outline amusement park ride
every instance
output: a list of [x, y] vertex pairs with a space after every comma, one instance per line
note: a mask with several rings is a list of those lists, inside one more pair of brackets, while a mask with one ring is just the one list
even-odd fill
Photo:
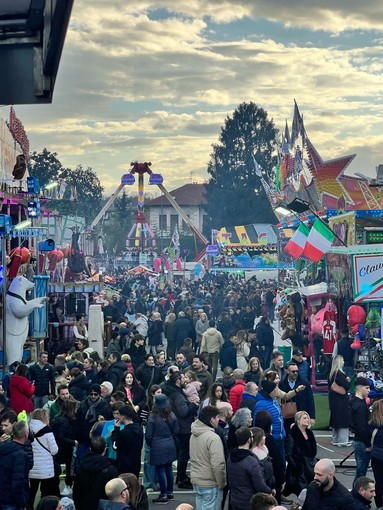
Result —
[[196, 260], [200, 260], [204, 256], [206, 248], [209, 243], [208, 239], [197, 229], [190, 219], [163, 185], [163, 178], [161, 174], [152, 172], [150, 168], [151, 162], [146, 162], [142, 163], [132, 162], [130, 173], [124, 174], [121, 179], [121, 183], [95, 218], [90, 225], [90, 229], [94, 229], [113, 204], [121, 191], [126, 186], [130, 186], [135, 184], [135, 175], [138, 175], [138, 194], [137, 209], [135, 215], [135, 221], [127, 237], [127, 250], [143, 252], [156, 247], [156, 239], [153, 231], [148, 223], [144, 213], [145, 194], [144, 185], [144, 173], [149, 175], [148, 185], [157, 185], [163, 194], [189, 227], [193, 234], [203, 246], [202, 251], [197, 255]]

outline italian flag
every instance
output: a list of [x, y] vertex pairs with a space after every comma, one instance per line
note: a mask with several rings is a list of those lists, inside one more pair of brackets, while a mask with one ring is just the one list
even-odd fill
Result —
[[314, 262], [318, 262], [323, 256], [330, 248], [332, 244], [335, 237], [334, 233], [319, 219], [316, 219], [311, 229], [308, 237], [302, 254]]
[[293, 236], [285, 246], [285, 252], [291, 256], [295, 259], [298, 259], [303, 253], [310, 231], [308, 227], [305, 224], [301, 223], [299, 227], [296, 231]]

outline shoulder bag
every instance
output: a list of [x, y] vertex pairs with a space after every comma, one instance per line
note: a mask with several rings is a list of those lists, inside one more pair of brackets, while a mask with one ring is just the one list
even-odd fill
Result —
[[346, 395], [346, 389], [335, 382], [336, 376], [338, 372], [335, 375], [334, 380], [330, 387], [330, 390], [338, 394], [342, 395]]

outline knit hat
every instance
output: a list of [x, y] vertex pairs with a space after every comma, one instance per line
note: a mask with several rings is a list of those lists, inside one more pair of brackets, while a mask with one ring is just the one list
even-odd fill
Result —
[[168, 406], [169, 408], [169, 401], [168, 397], [164, 394], [158, 394], [160, 395], [156, 395], [154, 401], [153, 405], [153, 409], [166, 409]]
[[275, 382], [264, 379], [261, 383], [262, 387], [262, 388], [265, 392], [269, 394], [273, 392], [273, 391], [276, 387], [277, 386]]
[[358, 386], [370, 386], [370, 383], [368, 379], [362, 376], [358, 376], [355, 380], [355, 387]]
[[101, 387], [100, 385], [95, 383], [96, 384], [92, 384], [89, 389], [89, 394], [93, 392], [95, 392], [99, 394], [100, 396], [101, 394]]

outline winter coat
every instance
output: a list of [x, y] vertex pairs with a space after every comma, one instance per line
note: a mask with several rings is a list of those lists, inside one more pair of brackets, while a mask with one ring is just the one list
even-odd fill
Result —
[[[128, 503], [114, 502], [110, 500], [101, 499], [99, 503], [98, 510], [132, 510], [132, 508]], [[76, 508], [77, 510], [77, 506], [76, 504]]]
[[259, 384], [261, 377], [259, 370], [255, 371], [253, 370], [249, 370], [244, 373], [244, 380], [246, 383], [251, 382], [255, 382], [258, 386]]
[[187, 398], [184, 394], [182, 388], [179, 387], [169, 382], [165, 382], [162, 391], [169, 397], [172, 410], [177, 418], [179, 426], [179, 434], [181, 435], [190, 434], [191, 430], [191, 426], [198, 410], [198, 406], [196, 404], [189, 402]]
[[93, 384], [97, 384], [97, 371], [95, 367], [91, 367], [90, 369], [84, 370], [84, 373], [86, 377], [87, 383], [88, 381], [89, 386]]
[[140, 315], [133, 323], [136, 328], [137, 332], [146, 338], [148, 331], [148, 320], [146, 316], [144, 315]]
[[175, 414], [172, 412], [170, 416], [166, 421], [154, 414], [150, 415], [147, 425], [145, 437], [147, 443], [150, 448], [150, 464], [155, 466], [158, 465], [165, 465], [174, 462], [177, 458], [177, 452], [175, 438], [179, 432], [179, 426]]
[[77, 376], [69, 382], [68, 388], [70, 393], [72, 397], [80, 402], [84, 400], [87, 397], [89, 389], [89, 384], [87, 380], [85, 375], [82, 373]]
[[29, 414], [33, 411], [34, 407], [32, 397], [35, 392], [35, 386], [26, 378], [22, 376], [13, 375], [10, 379], [10, 391], [11, 397], [10, 402], [12, 408], [17, 414], [24, 410]]
[[44, 480], [54, 477], [54, 461], [53, 456], [57, 454], [58, 448], [52, 429], [39, 420], [31, 419], [29, 426], [34, 435], [34, 440], [32, 444], [34, 463], [33, 467], [29, 473], [29, 478], [34, 479]]
[[171, 322], [165, 322], [164, 327], [164, 331], [166, 339], [167, 339], [168, 345], [175, 345], [175, 332], [174, 328], [175, 324], [175, 321]]
[[377, 431], [374, 436], [371, 454], [371, 457], [376, 459], [383, 463], [383, 426], [378, 427], [373, 423], [371, 423], [369, 427], [369, 431], [371, 435], [377, 427]]
[[76, 433], [75, 428], [75, 421], [70, 420], [70, 417], [58, 415], [55, 419], [52, 424], [52, 429], [58, 448], [57, 460], [61, 463], [69, 462], [72, 456], [73, 448], [75, 445], [75, 437]]
[[302, 489], [307, 487], [314, 477], [314, 466], [316, 462], [317, 446], [315, 438], [313, 433], [310, 429], [306, 429], [308, 439], [306, 440], [296, 423], [291, 428], [286, 441], [286, 459], [288, 463], [286, 474], [286, 481], [289, 486], [292, 493], [299, 495]]
[[226, 469], [223, 444], [218, 434], [216, 434], [213, 428], [206, 425], [198, 419], [191, 425], [190, 454], [190, 476], [192, 484], [198, 487], [210, 488], [217, 487], [222, 490], [226, 484]]
[[303, 505], [302, 510], [355, 510], [354, 501], [350, 492], [334, 477], [334, 483], [330, 490], [324, 491], [314, 480], [309, 484], [304, 505]]
[[252, 509], [250, 501], [253, 494], [260, 492], [270, 494], [271, 490], [266, 484], [259, 460], [250, 450], [235, 448], [230, 452], [227, 464], [227, 470], [228, 482], [230, 486], [230, 502], [233, 509], [250, 510]]
[[158, 320], [152, 321], [150, 319], [149, 323], [148, 334], [148, 345], [153, 346], [157, 346], [162, 344], [163, 342], [162, 338], [163, 328], [163, 324], [162, 320]]
[[224, 340], [222, 335], [217, 329], [213, 327], [209, 327], [206, 331], [202, 336], [201, 348], [201, 352], [206, 352], [211, 353], [220, 352], [221, 349], [224, 343]]
[[24, 449], [23, 445], [10, 440], [0, 443], [0, 505], [14, 505], [24, 509], [27, 505], [29, 494], [28, 463], [28, 456]]
[[254, 409], [254, 418], [258, 412], [262, 410], [267, 411], [271, 414], [272, 420], [272, 435], [275, 439], [279, 440], [285, 438], [286, 434], [285, 435], [284, 423], [281, 408], [276, 398], [272, 398], [269, 394], [263, 391], [259, 391], [256, 397], [257, 401], [256, 405]]
[[256, 331], [258, 344], [262, 351], [262, 347], [268, 348], [272, 348], [274, 343], [274, 332], [270, 324], [271, 323], [266, 323], [261, 320], [256, 327]]
[[[134, 406], [138, 405], [140, 409], [138, 412], [140, 412], [140, 411], [146, 403], [146, 394], [145, 390], [142, 386], [138, 384], [138, 386], [132, 391], [131, 392], [131, 399], [133, 403]], [[121, 385], [117, 387], [117, 391], [122, 391], [125, 395], [126, 393], [126, 389], [124, 385]]]
[[346, 390], [346, 394], [344, 395], [339, 394], [331, 390], [331, 385], [334, 381], [334, 374], [329, 381], [329, 395], [328, 393], [330, 412], [330, 424], [334, 429], [344, 428], [348, 428], [350, 425], [349, 398], [347, 393], [350, 388], [350, 383], [347, 379], [345, 374], [341, 371], [338, 371], [335, 375], [335, 380], [337, 384], [341, 386]]
[[135, 371], [143, 362], [144, 364], [146, 353], [145, 346], [141, 345], [137, 347], [133, 341], [131, 345], [127, 351], [127, 353], [131, 357], [131, 361], [134, 369]]
[[99, 499], [106, 498], [105, 489], [106, 483], [112, 479], [118, 476], [117, 470], [106, 457], [89, 451], [85, 455], [83, 459], [80, 463], [73, 487], [73, 499], [75, 504], [76, 510], [83, 510], [98, 509]]
[[238, 380], [234, 383], [236, 384], [231, 388], [229, 396], [229, 401], [232, 406], [233, 410], [233, 414], [239, 409], [242, 398], [242, 395], [244, 391], [246, 384], [244, 380]]
[[135, 422], [124, 426], [124, 430], [119, 430], [116, 426], [112, 434], [112, 439], [113, 449], [117, 451], [117, 457], [116, 457], [118, 473], [133, 473], [139, 478], [141, 463], [141, 453], [143, 445], [143, 433], [141, 425]]
[[230, 366], [233, 370], [237, 368], [236, 349], [233, 343], [229, 340], [225, 341], [220, 352], [220, 364], [222, 372], [224, 368]]
[[254, 409], [257, 401], [256, 396], [243, 392], [241, 401], [240, 402], [239, 408], [249, 408], [253, 417], [254, 412]]
[[53, 366], [48, 363], [41, 367], [39, 363], [35, 363], [30, 366], [29, 370], [29, 374], [30, 380], [34, 383], [35, 387], [35, 395], [40, 397], [52, 394], [55, 395], [55, 371]]
[[206, 332], [209, 327], [209, 320], [203, 321], [200, 319], [198, 320], [197, 321], [195, 326], [196, 336], [196, 340], [199, 344], [201, 342], [203, 334]]
[[365, 400], [359, 398], [355, 396], [352, 396], [350, 402], [350, 429], [354, 434], [354, 441], [363, 442], [367, 448], [371, 446], [371, 435], [369, 425], [370, 414], [368, 406]]
[[247, 369], [248, 365], [247, 358], [249, 357], [250, 351], [249, 345], [245, 342], [244, 342], [239, 345], [236, 348], [237, 368], [243, 369], [244, 373]]
[[111, 364], [108, 370], [108, 381], [112, 383], [114, 392], [116, 388], [117, 388], [121, 381], [122, 377], [124, 373], [127, 369], [127, 364], [122, 361], [118, 361]]
[[191, 331], [192, 329], [190, 321], [185, 317], [180, 317], [176, 319], [174, 329], [174, 333], [176, 345], [176, 348], [182, 347], [184, 339], [188, 337], [191, 337]]
[[234, 330], [237, 329], [237, 330], [240, 328], [235, 328], [231, 318], [230, 318], [226, 320], [220, 320], [217, 325], [217, 329], [222, 335], [225, 341], [225, 342], [229, 342], [229, 333]]
[[288, 381], [288, 376], [283, 381], [279, 383], [279, 389], [287, 393], [293, 389], [297, 388], [299, 385], [303, 385], [306, 387], [304, 391], [298, 392], [290, 401], [296, 402], [298, 411], [305, 411], [309, 414], [310, 418], [315, 419], [315, 406], [313, 394], [311, 386], [309, 381], [301, 378], [299, 374], [292, 389]]
[[372, 501], [368, 500], [365, 498], [354, 489], [350, 492], [353, 497], [354, 501], [354, 506], [353, 510], [369, 510], [371, 507]]
[[142, 387], [147, 390], [154, 384], [160, 384], [164, 379], [161, 369], [157, 366], [149, 366], [145, 363], [144, 363], [138, 367], [135, 373], [136, 377], [140, 382]]
[[112, 419], [112, 413], [110, 405], [101, 397], [95, 402], [91, 401], [90, 396], [80, 403], [76, 416], [76, 439], [80, 442], [87, 444], [90, 442], [89, 434], [92, 427], [98, 420], [98, 416], [101, 415], [107, 420]]

